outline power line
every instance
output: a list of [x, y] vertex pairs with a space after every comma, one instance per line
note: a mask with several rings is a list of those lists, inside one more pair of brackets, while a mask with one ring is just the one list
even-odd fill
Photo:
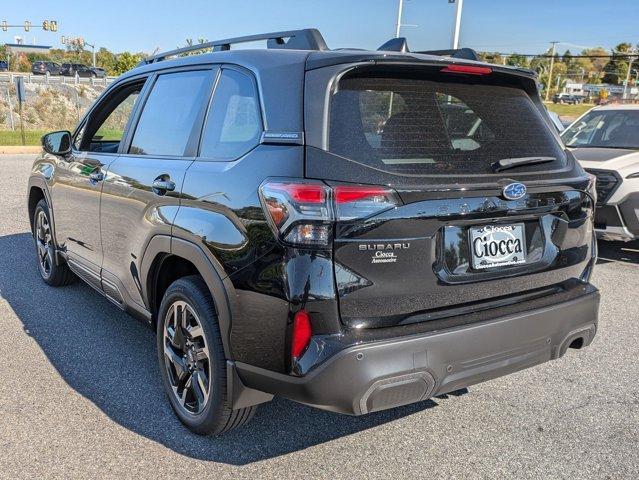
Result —
[[[513, 53], [497, 52], [479, 52], [486, 55], [503, 56], [515, 56], [533, 58], [554, 58], [558, 57], [562, 58], [564, 56], [560, 54], [522, 54], [514, 52]], [[634, 55], [631, 53], [613, 53], [615, 54], [599, 55], [594, 55], [570, 54], [569, 57], [577, 59], [578, 58], [615, 58], [619, 59], [626, 58], [632, 58]]]

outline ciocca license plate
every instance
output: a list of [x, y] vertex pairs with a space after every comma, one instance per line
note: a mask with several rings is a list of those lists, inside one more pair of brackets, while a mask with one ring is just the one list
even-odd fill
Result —
[[488, 225], [480, 227], [470, 227], [470, 245], [472, 264], [473, 269], [487, 269], [504, 266], [520, 264], [526, 263], [526, 255], [525, 232], [524, 224], [513, 224], [509, 225]]

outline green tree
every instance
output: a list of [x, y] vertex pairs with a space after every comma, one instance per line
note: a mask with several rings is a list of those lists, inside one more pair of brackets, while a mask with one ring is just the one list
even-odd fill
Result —
[[108, 75], [116, 75], [116, 55], [107, 49], [103, 47], [96, 52], [96, 62], [97, 66], [105, 69]]
[[[194, 45], [200, 45], [208, 42], [208, 40], [203, 38], [198, 38], [197, 43], [194, 42], [192, 38], [187, 38], [186, 41], [186, 47], [191, 47]], [[211, 51], [211, 49], [205, 49], [207, 48], [203, 49], [200, 49], [185, 53], [184, 56], [188, 56], [197, 55]], [[182, 47], [177, 47], [180, 48]]]
[[628, 58], [621, 55], [627, 55], [632, 49], [632, 45], [629, 43], [621, 43], [614, 48], [612, 55], [612, 57], [603, 69], [604, 74], [603, 77], [603, 83], [614, 84], [620, 84], [625, 81], [629, 66]]
[[114, 75], [119, 75], [124, 73], [129, 70], [133, 69], [142, 59], [142, 54], [132, 54], [129, 52], [124, 52], [116, 55], [115, 63], [113, 71]]
[[525, 68], [530, 68], [530, 62], [526, 56], [514, 53], [506, 58], [506, 64], [508, 65], [515, 66]]

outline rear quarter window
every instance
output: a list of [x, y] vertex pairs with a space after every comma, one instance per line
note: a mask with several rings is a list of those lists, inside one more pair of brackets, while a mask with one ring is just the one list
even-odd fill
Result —
[[413, 174], [483, 174], [492, 172], [491, 164], [505, 158], [548, 156], [556, 158], [556, 163], [519, 167], [518, 172], [545, 170], [562, 167], [566, 160], [562, 147], [549, 130], [537, 108], [526, 93], [518, 88], [485, 84], [458, 83], [453, 80], [436, 77], [432, 79], [372, 77], [343, 78], [332, 95], [330, 105], [328, 150], [333, 153], [388, 172]]
[[253, 79], [247, 75], [233, 69], [223, 69], [214, 93], [202, 135], [200, 150], [200, 157], [224, 160], [232, 160], [240, 157], [256, 146], [259, 142], [262, 131], [262, 124], [257, 91]]

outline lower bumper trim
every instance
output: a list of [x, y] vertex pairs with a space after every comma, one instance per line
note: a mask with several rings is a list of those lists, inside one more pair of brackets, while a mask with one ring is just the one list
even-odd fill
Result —
[[593, 288], [592, 292], [568, 302], [499, 318], [491, 321], [438, 332], [354, 345], [341, 351], [303, 377], [295, 377], [236, 362], [237, 372], [243, 383], [248, 387], [320, 408], [347, 414], [356, 415], [412, 403], [521, 370], [562, 356], [575, 340], [583, 347], [590, 344], [596, 332], [598, 319], [599, 293]]

